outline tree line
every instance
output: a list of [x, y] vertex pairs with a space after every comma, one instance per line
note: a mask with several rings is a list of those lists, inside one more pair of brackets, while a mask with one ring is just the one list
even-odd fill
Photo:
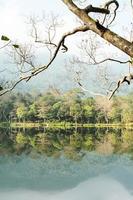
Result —
[[52, 89], [37, 95], [33, 95], [28, 93], [24, 94], [20, 93], [16, 93], [4, 96], [0, 100], [0, 122], [54, 122], [62, 122], [81, 123], [79, 124], [88, 123], [129, 123], [133, 122], [133, 94], [129, 94], [125, 96], [121, 96], [115, 97], [109, 101], [106, 97], [102, 97], [98, 96], [94, 98], [95, 97], [88, 97], [82, 92], [78, 89], [73, 89], [66, 92], [62, 94], [58, 89]]

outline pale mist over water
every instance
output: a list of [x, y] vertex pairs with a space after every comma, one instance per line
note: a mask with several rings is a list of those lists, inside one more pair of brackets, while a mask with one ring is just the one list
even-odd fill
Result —
[[0, 161], [1, 164], [0, 169], [0, 200], [69, 200], [110, 200], [133, 200], [132, 191], [133, 193], [133, 162], [126, 156], [102, 156], [90, 151], [81, 161], [74, 161], [67, 159], [63, 157], [57, 159], [53, 158], [47, 158], [42, 156], [35, 159], [24, 155], [17, 157], [12, 158], [12, 157], [1, 158]]
[[[19, 137], [19, 141], [15, 140], [17, 133], [20, 136], [20, 129], [19, 134], [16, 130], [13, 134], [7, 132], [4, 136], [2, 131], [0, 136], [0, 200], [133, 200], [133, 159], [132, 146], [133, 144], [132, 137], [123, 137], [126, 132], [119, 132], [115, 134], [111, 131], [104, 134], [104, 132], [99, 135], [99, 129], [97, 133], [89, 130], [89, 134], [84, 132], [79, 137], [79, 133], [69, 132], [63, 133], [61, 130], [55, 133], [50, 132], [36, 133], [37, 132], [27, 133], [22, 130], [21, 137]], [[126, 133], [126, 136], [132, 136], [131, 131]], [[42, 139], [38, 141], [38, 137]]]

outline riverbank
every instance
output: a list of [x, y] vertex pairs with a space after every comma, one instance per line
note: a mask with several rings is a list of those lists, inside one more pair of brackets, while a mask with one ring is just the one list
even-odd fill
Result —
[[20, 122], [22, 123], [18, 122], [14, 122], [10, 123], [6, 122], [1, 122], [0, 125], [1, 128], [7, 127], [18, 128], [18, 127], [21, 128], [37, 128], [41, 127], [52, 128], [70, 128], [75, 127], [79, 128], [82, 127], [87, 128], [91, 127], [104, 128], [108, 127], [111, 128], [124, 128], [133, 129], [133, 123], [128, 123], [124, 124], [124, 123], [106, 124], [102, 123], [92, 124], [87, 123], [83, 124], [77, 123], [79, 124], [67, 122]]

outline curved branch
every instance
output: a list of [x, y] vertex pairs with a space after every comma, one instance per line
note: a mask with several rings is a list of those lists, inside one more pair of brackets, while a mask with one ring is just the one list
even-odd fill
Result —
[[13, 90], [18, 84], [24, 80], [25, 80], [29, 77], [24, 77], [22, 78], [15, 83], [11, 88], [4, 90], [4, 89], [0, 92], [0, 96], [2, 96], [7, 93]]
[[105, 95], [101, 93], [94, 92], [87, 89], [86, 89], [80, 81], [79, 77], [78, 77], [74, 79], [76, 80], [76, 82], [79, 86], [84, 92], [88, 92], [92, 95], [97, 96], [104, 96], [105, 98]]
[[[119, 5], [118, 1], [114, 0], [110, 0], [112, 1], [109, 1], [105, 4], [104, 9], [105, 7], [108, 11], [109, 10], [109, 6], [113, 4], [115, 4], [116, 7], [114, 11], [114, 16], [110, 23], [107, 25], [113, 24], [111, 23], [115, 20], [116, 16], [116, 12], [119, 7]], [[106, 19], [107, 14], [105, 14], [102, 24], [103, 25]]]
[[0, 49], [2, 49], [9, 45], [11, 43], [11, 39], [9, 42], [4, 45], [0, 47]]
[[106, 15], [110, 13], [111, 12], [107, 9], [106, 8], [94, 7], [91, 5], [89, 5], [83, 9], [87, 14], [91, 12], [98, 13], [106, 14]]
[[35, 76], [41, 72], [47, 69], [52, 63], [55, 59], [58, 53], [61, 46], [63, 45], [64, 48], [65, 46], [65, 50], [67, 48], [64, 44], [65, 38], [78, 32], [84, 32], [89, 30], [89, 26], [85, 25], [83, 26], [81, 26], [76, 28], [71, 31], [64, 34], [60, 40], [53, 55], [53, 56], [48, 64], [44, 66], [40, 67], [37, 69], [33, 71], [31, 75], [27, 81], [29, 81], [32, 76]]
[[101, 64], [105, 62], [110, 61], [116, 62], [121, 64], [125, 64], [130, 63], [131, 65], [132, 61], [128, 60], [127, 61], [123, 61], [111, 58], [106, 58], [106, 59], [99, 61], [100, 62], [95, 61], [94, 65], [99, 64]]
[[85, 23], [85, 24], [89, 26], [90, 30], [94, 32], [107, 41], [111, 44], [119, 49], [131, 57], [133, 57], [133, 43], [125, 39], [113, 32], [107, 28], [106, 28], [101, 24], [89, 16], [88, 13], [85, 12], [84, 9], [80, 9], [80, 8], [76, 6], [72, 0], [62, 0], [64, 4], [68, 7], [68, 9], [72, 12]]
[[121, 85], [121, 83], [122, 85], [125, 81], [129, 86], [131, 82], [132, 79], [133, 81], [133, 74], [129, 74], [129, 75], [123, 77], [123, 79], [118, 81], [117, 84], [116, 88], [113, 90], [109, 98], [109, 100], [112, 98]]
[[86, 25], [82, 26], [76, 28], [71, 31], [68, 32], [63, 35], [58, 44], [55, 51], [53, 56], [48, 64], [40, 67], [31, 72], [31, 74], [27, 76], [23, 77], [19, 80], [10, 88], [6, 90], [2, 90], [0, 94], [0, 96], [1, 96], [11, 91], [21, 82], [25, 80], [27, 82], [33, 77], [47, 69], [53, 62], [55, 59], [59, 51], [61, 46], [66, 47], [64, 48], [68, 48], [64, 45], [65, 40], [67, 36], [70, 36], [78, 32], [84, 32], [89, 30], [89, 27]]
[[87, 89], [79, 82], [77, 82], [77, 83], [82, 90], [86, 92], [88, 92], [92, 95], [97, 96], [102, 96], [104, 97], [107, 96], [101, 93], [94, 92]]
[[[130, 60], [123, 61], [116, 59], [110, 58], [106, 58], [100, 61], [95, 61], [97, 60], [93, 57], [89, 55], [94, 62], [95, 63], [89, 63], [92, 65], [98, 65], [108, 61], [115, 62], [122, 64], [127, 64], [128, 63], [132, 64], [132, 61]], [[73, 62], [78, 63], [85, 64], [89, 64], [87, 62], [79, 60], [78, 58], [74, 59], [73, 57]]]
[[108, 6], [106, 3], [107, 7], [108, 10], [109, 5], [113, 3], [114, 3], [116, 7], [114, 11], [114, 16], [110, 23], [109, 24], [109, 25], [113, 23], [112, 22], [115, 20], [116, 16], [116, 13], [119, 7], [119, 5], [118, 1], [114, 0], [113, 0], [109, 2], [108, 1]]

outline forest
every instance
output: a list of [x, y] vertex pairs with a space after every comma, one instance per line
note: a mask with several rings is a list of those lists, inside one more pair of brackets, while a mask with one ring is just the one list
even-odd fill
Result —
[[40, 0], [36, 1], [32, 0], [1, 0], [0, 3], [0, 51], [1, 55], [0, 60], [0, 200], [88, 200], [133, 200], [133, 94], [132, 90], [133, 74], [133, 0], [55, 0], [51, 1], [45, 0]]
[[37, 95], [33, 95], [29, 93], [21, 94], [23, 93], [12, 93], [8, 95], [3, 96], [0, 100], [0, 122], [10, 122], [10, 123], [14, 122], [18, 123], [19, 122], [24, 123], [35, 122], [39, 122], [43, 123], [47, 122], [66, 122], [80, 124], [92, 124], [101, 123], [114, 124], [118, 123], [122, 124], [133, 123], [133, 94], [131, 93], [125, 96], [119, 96], [113, 97], [110, 101], [105, 97], [99, 96], [95, 97], [90, 97], [78, 89], [74, 89], [61, 93], [58, 89], [54, 88], [50, 89], [44, 93], [41, 93]]

